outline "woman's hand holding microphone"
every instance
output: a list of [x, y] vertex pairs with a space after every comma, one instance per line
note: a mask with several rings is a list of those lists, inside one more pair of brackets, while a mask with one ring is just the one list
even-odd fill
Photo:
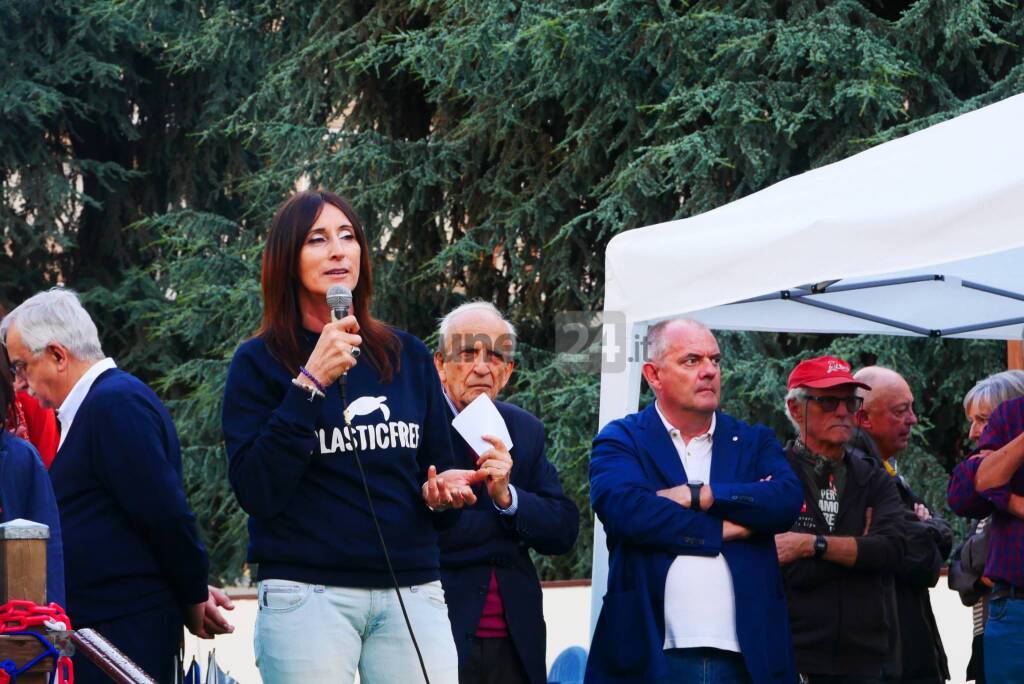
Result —
[[311, 383], [314, 378], [320, 385], [320, 390], [332, 384], [356, 365], [360, 351], [359, 346], [363, 339], [358, 335], [359, 327], [356, 317], [349, 315], [339, 320], [333, 321], [324, 326], [317, 344], [303, 368], [313, 377], [310, 379], [304, 372], [296, 379], [303, 384]]

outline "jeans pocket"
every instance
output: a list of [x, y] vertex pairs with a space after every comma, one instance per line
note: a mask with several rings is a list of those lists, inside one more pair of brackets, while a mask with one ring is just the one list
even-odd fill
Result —
[[1002, 620], [1006, 615], [1010, 599], [1008, 598], [1000, 598], [989, 602], [989, 620]]
[[414, 594], [421, 594], [431, 606], [447, 610], [445, 594], [443, 587], [439, 580], [424, 584], [411, 586], [409, 591]]
[[259, 610], [271, 613], [283, 613], [295, 610], [302, 606], [308, 599], [312, 588], [309, 584], [284, 580], [264, 580], [259, 584], [258, 598]]

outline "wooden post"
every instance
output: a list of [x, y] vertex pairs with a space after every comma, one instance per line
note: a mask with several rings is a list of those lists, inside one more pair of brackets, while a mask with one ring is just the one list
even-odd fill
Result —
[[0, 604], [12, 600], [29, 600], [41, 605], [46, 605], [46, 549], [49, 531], [46, 525], [20, 519], [0, 524]]
[[1007, 370], [1024, 370], [1024, 346], [1020, 340], [1007, 341]]
[[[29, 600], [40, 605], [46, 605], [46, 549], [49, 532], [47, 525], [20, 519], [0, 524], [0, 604], [13, 600]], [[21, 666], [44, 650], [35, 638], [28, 636], [1, 636], [0, 641], [0, 661], [9, 659]], [[41, 661], [19, 677], [18, 682], [25, 684], [46, 684], [53, 667], [52, 658]]]
[[[46, 549], [49, 531], [46, 525], [19, 519], [0, 525], [0, 603], [16, 600], [28, 600], [40, 605], [46, 605]], [[150, 677], [101, 635], [89, 628], [71, 634], [70, 639], [78, 651], [108, 675], [115, 684], [157, 684]], [[37, 638], [29, 636], [0, 636], [0, 661], [11, 660], [20, 667], [44, 651]], [[18, 678], [19, 684], [47, 684], [53, 667], [52, 657], [42, 660]]]

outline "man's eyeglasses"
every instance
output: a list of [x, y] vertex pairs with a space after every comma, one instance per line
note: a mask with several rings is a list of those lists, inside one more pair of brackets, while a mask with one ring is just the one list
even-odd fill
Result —
[[16, 378], [25, 379], [25, 375], [27, 367], [27, 363], [23, 361], [19, 360], [13, 362], [10, 367], [11, 375]]
[[809, 395], [805, 398], [809, 401], [814, 401], [818, 404], [822, 411], [827, 413], [836, 411], [841, 402], [844, 404], [847, 411], [852, 414], [861, 408], [863, 404], [863, 398], [856, 396], [839, 397], [831, 396], [821, 396]]

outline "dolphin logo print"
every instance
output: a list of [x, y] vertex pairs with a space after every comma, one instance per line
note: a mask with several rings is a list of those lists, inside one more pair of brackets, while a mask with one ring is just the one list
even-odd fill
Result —
[[345, 421], [349, 422], [353, 417], [369, 415], [379, 409], [382, 413], [385, 421], [389, 420], [390, 416], [390, 408], [384, 403], [388, 400], [386, 396], [363, 396], [358, 398], [349, 404], [344, 413]]

